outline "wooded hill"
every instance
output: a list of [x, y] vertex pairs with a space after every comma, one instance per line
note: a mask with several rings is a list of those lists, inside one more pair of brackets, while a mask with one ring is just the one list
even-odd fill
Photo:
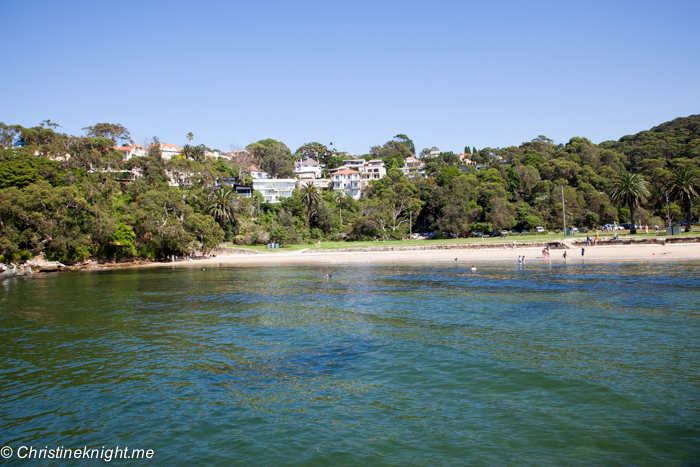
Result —
[[[417, 152], [407, 135], [398, 135], [386, 143], [372, 147], [365, 158], [382, 158], [390, 170], [385, 178], [373, 183], [359, 201], [335, 192], [319, 192], [309, 187], [295, 191], [293, 196], [274, 206], [261, 203], [259, 197], [244, 200], [220, 184], [224, 178], [243, 176], [251, 162], [270, 167], [288, 176], [292, 161], [311, 154], [330, 166], [341, 164], [343, 155], [317, 142], [306, 144], [293, 153], [283, 143], [270, 139], [251, 144], [241, 160], [204, 157], [206, 147], [183, 149], [183, 156], [163, 161], [157, 145], [150, 148], [147, 155], [123, 162], [114, 146], [131, 140], [128, 131], [119, 124], [99, 124], [85, 128], [86, 136], [62, 135], [49, 120], [33, 128], [0, 125], [0, 261], [25, 259], [40, 253], [57, 260], [82, 260], [90, 256], [110, 257], [183, 255], [194, 249], [211, 249], [224, 240], [241, 244], [313, 242], [317, 239], [401, 238], [407, 234], [411, 219], [413, 232], [433, 230], [449, 234], [497, 229], [532, 229], [538, 225], [554, 231], [562, 226], [562, 185], [566, 202], [567, 225], [592, 228], [608, 223], [631, 222], [663, 226], [666, 220], [666, 192], [669, 196], [671, 221], [699, 215], [695, 203], [700, 183], [700, 116], [695, 115], [667, 122], [652, 129], [597, 145], [585, 138], [575, 137], [560, 145], [542, 135], [517, 147], [473, 149], [472, 157], [482, 168], [461, 167], [459, 158], [452, 151], [425, 158], [427, 178], [407, 178], [399, 169], [404, 157]], [[141, 176], [132, 182], [123, 181], [128, 170]], [[178, 186], [169, 186], [170, 179], [178, 180]]]

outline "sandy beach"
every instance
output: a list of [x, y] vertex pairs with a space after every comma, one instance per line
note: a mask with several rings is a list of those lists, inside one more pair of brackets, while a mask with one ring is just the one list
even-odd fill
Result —
[[[355, 263], [454, 262], [455, 258], [460, 262], [476, 264], [489, 261], [510, 261], [517, 262], [518, 256], [524, 255], [527, 262], [542, 262], [542, 247], [518, 248], [424, 250], [412, 251], [360, 251], [356, 252], [325, 250], [317, 250], [312, 247], [304, 250], [263, 252], [256, 254], [241, 254], [221, 255], [211, 258], [171, 263], [153, 263], [148, 266], [168, 265], [203, 267], [220, 263], [224, 266], [238, 265], [247, 266], [284, 264], [337, 263]], [[700, 243], [649, 245], [604, 245], [585, 248], [585, 256], [581, 256], [581, 248], [551, 250], [550, 260], [554, 262], [564, 262], [563, 255], [566, 250], [568, 263], [587, 261], [603, 262], [610, 261], [669, 261], [700, 260]]]

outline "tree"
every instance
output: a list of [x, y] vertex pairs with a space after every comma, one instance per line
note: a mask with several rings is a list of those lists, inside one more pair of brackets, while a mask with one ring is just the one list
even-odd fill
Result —
[[314, 208], [322, 201], [321, 197], [316, 188], [314, 184], [308, 183], [302, 187], [301, 192], [301, 199], [306, 209], [306, 220], [305, 227], [308, 231], [308, 226], [311, 214]]
[[95, 125], [82, 128], [86, 132], [86, 136], [91, 137], [99, 137], [112, 139], [116, 143], [119, 141], [124, 143], [128, 142], [134, 144], [129, 132], [125, 127], [120, 124], [100, 123], [95, 124]]
[[285, 177], [291, 177], [294, 171], [293, 158], [290, 150], [284, 143], [271, 139], [266, 139], [250, 145], [245, 148], [251, 152], [262, 170], [268, 173], [272, 178]]
[[189, 144], [185, 144], [181, 149], [180, 155], [184, 157], [186, 159], [195, 159], [195, 148]]
[[8, 149], [12, 148], [14, 143], [19, 137], [21, 133], [21, 127], [14, 125], [7, 125], [0, 121], [0, 149]]
[[[382, 146], [375, 146], [370, 149], [370, 157], [377, 159], [381, 159], [385, 164], [388, 170], [404, 167], [404, 159], [413, 154], [403, 139], [401, 141], [395, 140], [389, 141]], [[406, 135], [398, 135], [402, 137]], [[411, 141], [411, 148], [413, 144]]]
[[686, 221], [685, 232], [689, 232], [691, 229], [692, 209], [693, 201], [698, 195], [700, 188], [700, 169], [688, 166], [680, 168], [673, 172], [670, 181], [668, 182], [667, 189], [672, 196], [681, 200], [684, 205], [686, 213]]
[[189, 141], [192, 141], [194, 137], [194, 136], [192, 132], [188, 132], [186, 136]]
[[239, 204], [237, 199], [238, 197], [237, 193], [232, 189], [227, 190], [222, 188], [213, 192], [210, 198], [210, 202], [206, 210], [221, 224], [228, 222], [235, 223]]
[[402, 143], [408, 149], [411, 154], [415, 154], [416, 153], [415, 146], [412, 140], [405, 135], [404, 134], [400, 134], [395, 136], [394, 135], [394, 139], [400, 143]]
[[204, 145], [201, 145], [197, 146], [191, 147], [190, 155], [192, 159], [196, 160], [201, 162], [205, 160], [205, 147]]
[[288, 178], [292, 176], [294, 171], [294, 166], [288, 149], [279, 146], [277, 147], [268, 149], [260, 164], [260, 168], [269, 174], [273, 178]]
[[636, 234], [635, 220], [634, 215], [635, 207], [639, 206], [640, 201], [644, 202], [650, 194], [648, 184], [640, 174], [625, 173], [620, 175], [614, 180], [611, 195], [613, 201], [621, 203], [627, 203], [630, 211], [631, 223], [630, 234]]
[[400, 170], [395, 169], [390, 171], [384, 178], [373, 183], [369, 188], [368, 217], [383, 232], [382, 236], [386, 238], [390, 235], [397, 239], [407, 232], [411, 215], [418, 215], [423, 204], [419, 198], [417, 189]]
[[200, 240], [203, 251], [209, 251], [218, 246], [224, 238], [224, 232], [211, 216], [193, 213], [185, 218], [184, 223], [185, 229], [194, 233]]

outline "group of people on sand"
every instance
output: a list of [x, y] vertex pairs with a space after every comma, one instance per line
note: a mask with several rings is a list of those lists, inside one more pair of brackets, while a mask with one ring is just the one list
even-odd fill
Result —
[[594, 246], [597, 246], [597, 244], [599, 241], [599, 233], [596, 229], [596, 234], [594, 239], [591, 239], [590, 235], [587, 235], [586, 240], [586, 246], [590, 246], [592, 242]]

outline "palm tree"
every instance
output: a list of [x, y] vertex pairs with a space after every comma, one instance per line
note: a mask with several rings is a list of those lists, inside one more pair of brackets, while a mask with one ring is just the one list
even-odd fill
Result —
[[682, 167], [674, 172], [671, 179], [667, 185], [667, 189], [672, 196], [679, 198], [684, 204], [686, 211], [686, 221], [685, 232], [691, 231], [692, 205], [693, 199], [697, 197], [700, 190], [700, 170], [693, 167]]
[[302, 202], [306, 207], [306, 228], [308, 231], [308, 226], [312, 210], [316, 206], [321, 202], [321, 197], [314, 184], [312, 183], [308, 183], [302, 187], [301, 192], [301, 198]]
[[205, 148], [207, 148], [203, 145], [198, 145], [200, 146], [195, 146], [193, 149], [193, 155], [195, 160], [202, 162], [206, 159], [205, 154]]
[[625, 173], [618, 176], [614, 181], [611, 197], [615, 202], [628, 204], [631, 218], [631, 225], [630, 234], [636, 234], [636, 229], [635, 225], [634, 212], [635, 206], [638, 206], [640, 201], [644, 202], [650, 194], [648, 184], [640, 174], [635, 174]]
[[194, 147], [188, 144], [187, 144], [182, 147], [180, 154], [181, 155], [187, 159], [194, 159]]
[[228, 190], [221, 188], [212, 193], [212, 198], [213, 198], [207, 208], [208, 212], [221, 224], [227, 222], [236, 223], [236, 217], [239, 205], [237, 198], [237, 193], [232, 189]]
[[188, 132], [186, 136], [189, 141], [192, 141], [194, 136], [192, 132]]

